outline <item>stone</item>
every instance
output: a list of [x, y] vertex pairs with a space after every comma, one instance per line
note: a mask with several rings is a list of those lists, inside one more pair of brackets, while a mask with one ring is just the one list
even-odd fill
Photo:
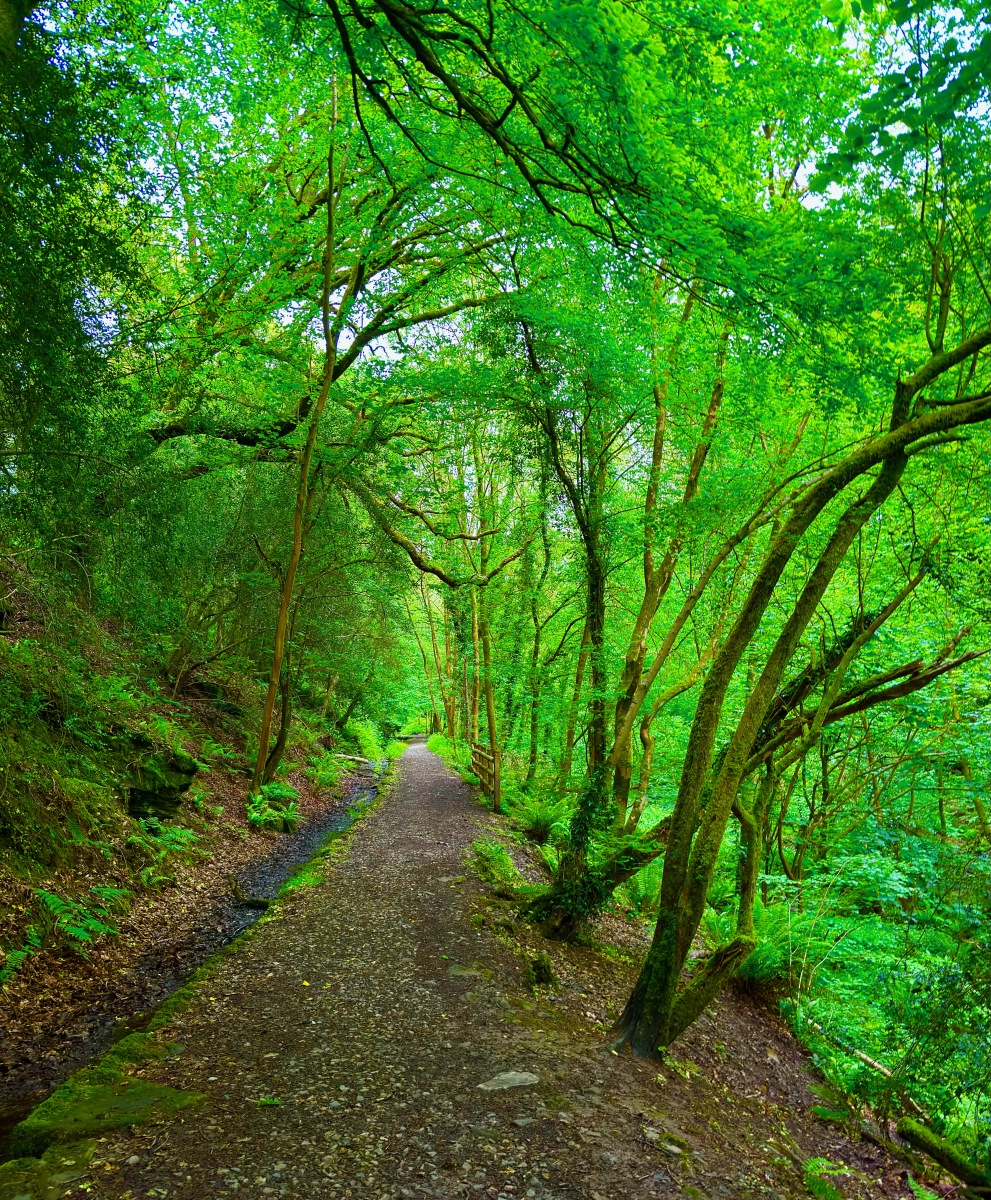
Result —
[[128, 783], [128, 810], [130, 815], [137, 818], [153, 817], [160, 820], [168, 820], [176, 815], [181, 805], [184, 793], [190, 788], [198, 768], [196, 761], [181, 751], [171, 750], [152, 755], [133, 768]]
[[533, 1086], [537, 1085], [540, 1081], [538, 1076], [529, 1072], [509, 1071], [503, 1072], [484, 1082], [477, 1085], [479, 1089], [488, 1091]]

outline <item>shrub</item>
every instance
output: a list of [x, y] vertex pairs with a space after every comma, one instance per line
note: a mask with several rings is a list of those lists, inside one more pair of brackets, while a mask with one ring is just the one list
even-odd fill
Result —
[[293, 832], [300, 820], [300, 811], [296, 801], [299, 793], [289, 785], [277, 780], [263, 786], [258, 795], [249, 797], [247, 807], [248, 822], [258, 828], [269, 829], [281, 832]]
[[371, 761], [379, 761], [386, 756], [377, 728], [370, 722], [350, 720], [347, 724], [344, 731], [345, 735], [355, 746], [361, 756]]
[[450, 739], [446, 735], [439, 733], [434, 733], [427, 740], [427, 749], [443, 758], [445, 762], [460, 774], [465, 781], [476, 786], [479, 782], [478, 778], [471, 773], [471, 750], [468, 744]]
[[544, 799], [537, 797], [519, 796], [510, 800], [508, 815], [510, 824], [524, 834], [527, 839], [539, 845], [543, 845], [549, 841], [562, 841], [567, 837], [568, 823], [570, 816], [570, 805], [566, 799]]
[[433, 733], [427, 738], [426, 745], [428, 750], [444, 758], [449, 758], [453, 756], [454, 750], [454, 743], [446, 735], [439, 733]]
[[342, 764], [340, 760], [329, 754], [321, 754], [309, 758], [308, 762], [307, 775], [316, 788], [322, 790], [329, 790], [337, 786], [343, 772]]
[[[819, 963], [827, 954], [831, 944], [823, 929], [818, 926], [813, 914], [795, 912], [787, 903], [764, 905], [757, 899], [754, 909], [754, 924], [758, 945], [737, 971], [737, 978], [759, 985], [780, 981], [794, 982], [802, 989], [809, 986]], [[713, 943], [721, 944], [731, 939], [735, 931], [736, 911], [719, 913], [707, 908], [702, 928]]]

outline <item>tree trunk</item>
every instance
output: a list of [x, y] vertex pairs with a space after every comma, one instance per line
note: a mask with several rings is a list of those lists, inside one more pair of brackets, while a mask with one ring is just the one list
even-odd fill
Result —
[[287, 653], [280, 679], [280, 710], [279, 727], [276, 739], [266, 762], [262, 777], [262, 787], [273, 780], [284, 753], [288, 737], [292, 714], [290, 657]]
[[479, 632], [482, 646], [484, 669], [484, 688], [490, 748], [494, 760], [493, 769], [494, 778], [493, 795], [493, 811], [501, 814], [501, 755], [497, 730], [494, 689], [492, 675], [492, 659], [489, 628], [486, 611], [486, 604], [484, 598], [480, 596]]
[[453, 700], [445, 686], [445, 672], [442, 666], [437, 639], [430, 594], [424, 586], [421, 576], [421, 592], [428, 619], [435, 670], [447, 727], [447, 736], [452, 739], [455, 737], [452, 711]]
[[[896, 488], [908, 460], [898, 446], [880, 459], [881, 471], [864, 496], [855, 499], [840, 516], [770, 654], [748, 701], [703, 804], [703, 792], [709, 777], [715, 739], [727, 690], [740, 659], [750, 646], [785, 569], [805, 533], [832, 498], [874, 464], [857, 458], [858, 452], [813, 485], [775, 537], [738, 616], [705, 681], [689, 738], [662, 879], [661, 908], [654, 937], [640, 976], [618, 1025], [622, 1042], [641, 1054], [652, 1054], [671, 1043], [693, 1020], [752, 949], [752, 938], [738, 936], [697, 971], [683, 991], [679, 991], [681, 977], [702, 916], [725, 827], [736, 798], [748, 754], [788, 664], [827, 587], [860, 530]], [[892, 423], [901, 409], [898, 396]]]
[[330, 700], [336, 687], [339, 677], [336, 672], [330, 676], [321, 707], [320, 714], [320, 721], [325, 720], [329, 705]]
[[[284, 575], [276, 626], [269, 682], [263, 710], [257, 757], [251, 783], [251, 793], [257, 793], [266, 769], [274, 711], [286, 649], [288, 625], [298, 567], [303, 553], [307, 518], [310, 500], [310, 470], [320, 424], [333, 381], [336, 363], [338, 334], [331, 324], [330, 313], [331, 282], [334, 274], [334, 247], [336, 196], [334, 174], [334, 149], [332, 140], [328, 155], [327, 235], [325, 245], [323, 283], [321, 303], [324, 338], [324, 366], [320, 388], [309, 424], [300, 462], [297, 492], [293, 516], [293, 532], [290, 559]], [[341, 303], [341, 310], [350, 298], [353, 283], [349, 284]]]
[[479, 736], [480, 695], [481, 687], [481, 661], [478, 612], [479, 604], [478, 589], [472, 584], [471, 593], [473, 664], [471, 707], [471, 740], [478, 744]]
[[[648, 634], [659, 607], [671, 584], [682, 545], [681, 534], [674, 533], [660, 564], [654, 565], [654, 528], [656, 503], [667, 417], [666, 402], [669, 377], [679, 342], [677, 338], [668, 355], [668, 372], [661, 383], [655, 387], [655, 423], [650, 477], [645, 499], [643, 562], [644, 594], [627, 647], [614, 716], [614, 750], [613, 801], [615, 808], [615, 826], [618, 831], [626, 826], [633, 767], [632, 737], [622, 735], [627, 715], [635, 702], [645, 666]], [[709, 403], [683, 489], [682, 504], [687, 507], [695, 499], [720, 412], [725, 387], [724, 372], [731, 323], [727, 318], [717, 346], [714, 380]], [[682, 327], [691, 316], [693, 297], [690, 292], [681, 319]]]
[[574, 687], [569, 709], [563, 750], [558, 772], [559, 779], [563, 784], [571, 776], [573, 753], [581, 693], [589, 650], [589, 626], [586, 619], [577, 662]]

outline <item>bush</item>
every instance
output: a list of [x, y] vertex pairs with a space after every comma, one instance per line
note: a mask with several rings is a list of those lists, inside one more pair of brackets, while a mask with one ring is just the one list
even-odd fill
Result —
[[289, 785], [281, 782], [272, 782], [262, 787], [259, 795], [248, 797], [247, 813], [249, 823], [258, 828], [269, 829], [282, 832], [293, 832], [300, 820], [299, 806], [294, 802], [299, 798], [296, 790]]
[[350, 720], [344, 728], [345, 737], [350, 740], [361, 756], [375, 763], [385, 758], [385, 751], [378, 730], [371, 722]]
[[509, 800], [508, 815], [510, 824], [524, 834], [527, 839], [539, 845], [552, 841], [558, 842], [566, 839], [571, 811], [568, 801], [564, 799], [543, 799], [538, 797], [518, 796]]
[[340, 760], [329, 754], [320, 754], [309, 758], [306, 772], [314, 787], [320, 790], [330, 790], [337, 786], [343, 772], [343, 767]]
[[479, 779], [471, 773], [471, 753], [470, 746], [466, 743], [455, 741], [440, 733], [434, 733], [427, 740], [427, 749], [441, 757], [469, 783], [477, 786]]
[[433, 733], [427, 738], [426, 745], [428, 750], [444, 758], [449, 758], [453, 757], [454, 751], [454, 742], [442, 733]]
[[406, 743], [398, 740], [391, 740], [386, 747], [385, 755], [391, 761], [398, 759], [406, 750]]
[[[782, 981], [796, 984], [803, 989], [810, 985], [818, 965], [828, 952], [831, 944], [824, 931], [818, 926], [813, 914], [795, 912], [788, 903], [764, 905], [757, 899], [754, 909], [754, 923], [757, 940], [757, 947], [738, 969], [737, 978], [758, 985]], [[707, 908], [703, 921], [703, 930], [714, 944], [724, 944], [735, 935], [736, 911], [719, 913]]]
[[663, 858], [650, 862], [617, 889], [617, 898], [638, 916], [652, 916], [658, 912], [660, 904], [660, 893], [663, 870]]

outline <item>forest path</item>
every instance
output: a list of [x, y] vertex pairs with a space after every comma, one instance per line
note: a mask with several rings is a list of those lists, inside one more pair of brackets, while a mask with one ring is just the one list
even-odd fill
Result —
[[[744, 1013], [741, 1027], [709, 1025], [700, 1038], [742, 1039], [743, 1049], [715, 1042], [719, 1055], [753, 1054], [757, 1073], [788, 1077], [786, 1095], [777, 1096], [738, 1060], [734, 1067], [747, 1092], [733, 1096], [714, 1056], [680, 1075], [611, 1052], [602, 1040], [596, 994], [626, 987], [630, 972], [582, 948], [555, 950], [556, 994], [535, 999], [525, 983], [526, 948], [495, 928], [512, 929], [503, 910], [485, 899], [464, 866], [464, 852], [489, 820], [463, 785], [421, 744], [412, 744], [400, 761], [401, 781], [358, 828], [349, 854], [331, 868], [325, 884], [292, 892], [277, 916], [219, 966], [165, 1034], [185, 1047], [181, 1055], [146, 1067], [145, 1077], [207, 1094], [205, 1103], [163, 1125], [141, 1127], [109, 1136], [91, 1166], [89, 1195], [108, 1200], [227, 1197], [329, 1200], [340, 1197], [481, 1197], [606, 1200], [646, 1197], [769, 1197], [805, 1195], [794, 1165], [766, 1144], [807, 1101], [801, 1056], [782, 1030]], [[895, 1165], [807, 1117], [784, 1138], [803, 1154], [838, 1153], [871, 1179], [871, 1189], [844, 1188], [846, 1195], [905, 1195]], [[502, 1091], [477, 1086], [506, 1071], [531, 1072], [540, 1082]], [[483, 928], [476, 913], [481, 902], [488, 914]]]

